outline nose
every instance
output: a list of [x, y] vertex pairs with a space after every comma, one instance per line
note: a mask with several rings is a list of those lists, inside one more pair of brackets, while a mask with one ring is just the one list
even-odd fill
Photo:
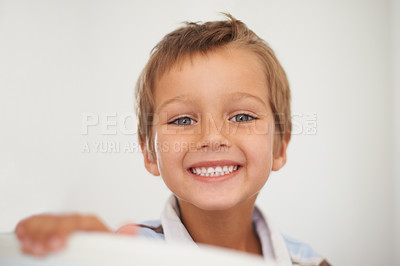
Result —
[[210, 114], [206, 114], [204, 119], [202, 119], [200, 139], [199, 139], [197, 147], [198, 147], [202, 150], [218, 151], [222, 151], [227, 148], [231, 147], [231, 143], [229, 139], [227, 124], [223, 119], [218, 119]]

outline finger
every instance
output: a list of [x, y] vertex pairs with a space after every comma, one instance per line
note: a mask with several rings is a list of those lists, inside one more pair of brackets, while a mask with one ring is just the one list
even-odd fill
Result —
[[21, 242], [21, 251], [24, 253], [32, 255], [39, 257], [41, 257], [51, 252], [57, 251], [65, 247], [66, 239], [65, 237], [54, 236], [45, 240], [37, 241], [39, 240], [34, 240], [27, 238], [22, 241]]
[[136, 234], [137, 230], [137, 226], [133, 224], [129, 224], [124, 226], [123, 226], [116, 231], [117, 234], [130, 235]]
[[33, 245], [31, 251], [32, 249], [32, 255], [40, 257], [43, 256], [48, 253], [48, 250], [46, 250], [42, 243], [38, 242], [35, 242]]
[[21, 247], [21, 251], [26, 254], [37, 256], [42, 256], [46, 254], [46, 251], [44, 247], [38, 242], [34, 242], [28, 239], [27, 239], [23, 241]]
[[23, 232], [21, 240], [25, 250], [34, 255], [39, 255], [43, 253], [42, 249], [46, 249], [46, 240], [53, 229], [49, 225], [48, 221], [44, 220], [40, 223], [39, 219], [32, 218], [28, 219], [23, 227], [21, 226]]
[[31, 250], [30, 252], [31, 248], [26, 244], [21, 244], [21, 247], [20, 248], [22, 253], [29, 254], [31, 254]]
[[33, 244], [31, 240], [27, 238], [26, 238], [21, 241], [20, 249], [21, 247], [22, 252], [26, 253], [31, 249]]
[[14, 231], [18, 239], [22, 240], [22, 239], [24, 235], [24, 226], [23, 221], [22, 221], [18, 223]]
[[47, 240], [46, 244], [46, 248], [51, 251], [57, 251], [65, 247], [66, 241], [66, 236], [57, 235], [53, 235]]

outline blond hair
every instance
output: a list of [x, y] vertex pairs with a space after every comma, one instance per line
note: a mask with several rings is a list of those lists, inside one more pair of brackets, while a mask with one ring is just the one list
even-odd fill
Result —
[[155, 46], [151, 52], [150, 58], [139, 78], [136, 85], [136, 108], [138, 119], [138, 137], [140, 143], [146, 145], [150, 161], [155, 158], [153, 129], [154, 103], [154, 93], [156, 81], [176, 64], [186, 58], [199, 53], [203, 54], [231, 45], [238, 48], [245, 49], [252, 52], [260, 59], [265, 71], [268, 89], [269, 101], [270, 106], [274, 115], [275, 129], [274, 154], [279, 154], [281, 147], [282, 139], [290, 139], [291, 129], [292, 127], [290, 109], [290, 90], [287, 78], [285, 72], [271, 49], [265, 41], [259, 37], [244, 24], [229, 14], [226, 14], [227, 20], [202, 23], [186, 22], [186, 25], [168, 34]]

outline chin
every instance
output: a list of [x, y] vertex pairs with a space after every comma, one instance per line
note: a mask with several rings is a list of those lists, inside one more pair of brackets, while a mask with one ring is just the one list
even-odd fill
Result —
[[222, 211], [230, 209], [236, 206], [239, 202], [239, 200], [235, 197], [230, 196], [226, 197], [216, 196], [211, 196], [206, 199], [202, 198], [193, 202], [189, 202], [194, 205], [200, 209], [207, 211]]

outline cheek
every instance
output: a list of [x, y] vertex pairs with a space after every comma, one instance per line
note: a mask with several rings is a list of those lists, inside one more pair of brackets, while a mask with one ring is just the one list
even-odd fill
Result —
[[176, 195], [183, 198], [186, 192], [184, 188], [189, 187], [188, 181], [186, 177], [186, 170], [183, 165], [186, 155], [190, 146], [190, 139], [188, 136], [184, 136], [180, 134], [172, 133], [174, 134], [160, 134], [158, 139], [156, 139], [157, 160], [160, 171], [161, 176], [164, 182], [169, 189]]
[[259, 138], [255, 138], [256, 143], [258, 143], [253, 146], [253, 151], [255, 151], [251, 153], [250, 163], [255, 162], [257, 167], [255, 167], [263, 171], [267, 170], [270, 171], [272, 166], [273, 152], [272, 142], [271, 142], [269, 138], [263, 137], [257, 137]]
[[161, 175], [171, 175], [171, 173], [176, 171], [182, 168], [184, 156], [189, 148], [189, 141], [185, 139], [185, 137], [173, 132], [168, 132], [167, 135], [164, 131], [161, 135], [157, 133], [156, 143], [157, 159], [159, 167], [161, 171]]
[[257, 182], [265, 182], [270, 174], [272, 168], [273, 152], [273, 144], [271, 135], [267, 134], [253, 134], [246, 139], [246, 141], [242, 142], [242, 150], [245, 154], [247, 166], [248, 176], [250, 178]]

